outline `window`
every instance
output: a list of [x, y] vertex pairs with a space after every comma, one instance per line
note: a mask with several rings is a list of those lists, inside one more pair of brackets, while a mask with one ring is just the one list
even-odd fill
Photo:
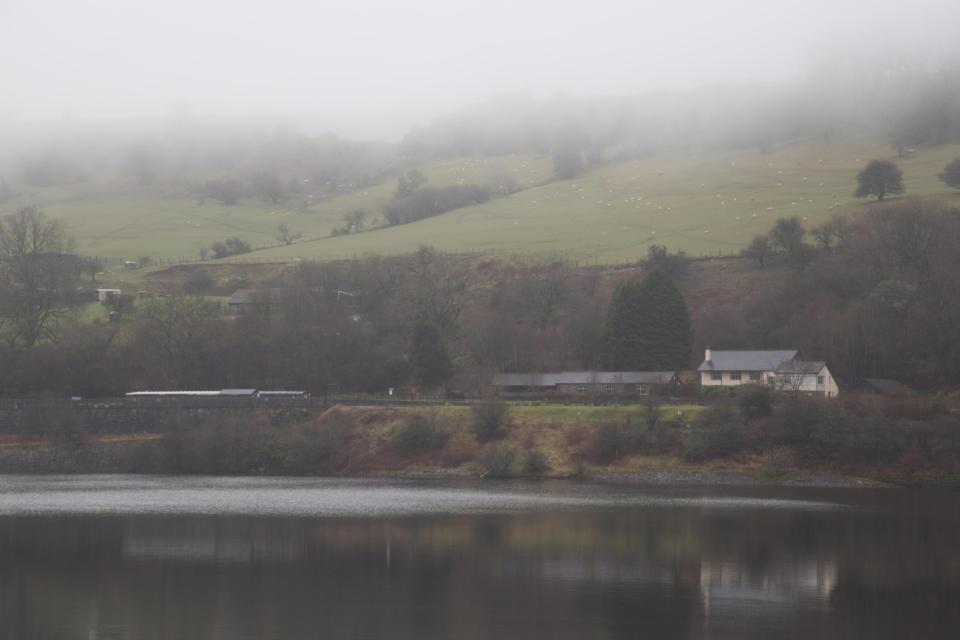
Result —
[[819, 385], [823, 385], [825, 382], [825, 377], [821, 375], [818, 375], [817, 378], [817, 384]]
[[648, 395], [650, 393], [649, 392], [648, 388], [644, 385], [640, 384], [636, 385], [636, 390], [639, 395], [644, 396]]
[[730, 374], [730, 378], [731, 380], [740, 381], [741, 379], [741, 372], [731, 372]]
[[761, 381], [762, 379], [762, 374], [759, 372], [751, 372], [749, 375], [749, 379], [752, 381]]
[[612, 394], [614, 391], [614, 386], [611, 384], [603, 384], [602, 389], [603, 393], [608, 394]]
[[576, 384], [576, 393], [581, 394], [585, 394], [586, 392], [586, 385], [582, 384], [578, 384], [577, 386]]
[[722, 379], [722, 374], [719, 372], [712, 372], [711, 375], [711, 380], [716, 381], [721, 381]]

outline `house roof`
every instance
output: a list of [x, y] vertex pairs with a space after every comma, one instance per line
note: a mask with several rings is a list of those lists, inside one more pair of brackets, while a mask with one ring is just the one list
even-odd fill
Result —
[[795, 359], [798, 355], [798, 350], [719, 351], [713, 350], [711, 354], [711, 361], [705, 361], [698, 367], [697, 371], [774, 371], [783, 362]]
[[864, 378], [863, 385], [883, 395], [888, 395], [911, 396], [916, 395], [916, 391], [904, 384], [896, 380], [886, 379], [882, 379]]
[[808, 361], [792, 360], [783, 362], [777, 367], [776, 372], [781, 373], [808, 374], [818, 374], [826, 365], [826, 361]]
[[675, 371], [649, 372], [613, 372], [591, 371], [576, 371], [574, 372], [544, 373], [511, 373], [499, 374], [494, 377], [493, 386], [500, 386], [552, 387], [563, 384], [669, 384], [675, 375]]

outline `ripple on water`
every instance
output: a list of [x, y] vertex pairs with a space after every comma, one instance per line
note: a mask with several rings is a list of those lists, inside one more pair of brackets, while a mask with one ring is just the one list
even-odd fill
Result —
[[0, 515], [59, 514], [176, 514], [273, 515], [325, 517], [382, 517], [425, 514], [487, 513], [571, 509], [680, 507], [699, 509], [732, 509], [829, 510], [846, 508], [841, 504], [792, 498], [698, 494], [695, 487], [679, 492], [637, 487], [612, 487], [608, 485], [563, 483], [435, 482], [399, 480], [260, 478], [97, 476], [0, 476]]

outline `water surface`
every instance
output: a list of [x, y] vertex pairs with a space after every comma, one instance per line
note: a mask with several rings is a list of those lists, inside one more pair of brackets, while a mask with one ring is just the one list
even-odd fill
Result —
[[0, 638], [154, 639], [461, 638], [954, 638], [960, 625], [960, 494], [946, 491], [727, 487], [652, 487], [563, 482], [480, 482], [112, 477], [17, 477], [0, 477]]

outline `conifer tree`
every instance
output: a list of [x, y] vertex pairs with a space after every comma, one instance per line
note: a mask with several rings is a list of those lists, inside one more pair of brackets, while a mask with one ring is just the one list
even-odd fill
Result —
[[603, 334], [603, 365], [609, 370], [661, 371], [682, 369], [688, 366], [692, 343], [692, 334], [688, 312], [681, 293], [673, 281], [660, 270], [651, 272], [642, 283], [629, 282], [619, 285], [610, 304]]
[[641, 285], [641, 292], [646, 308], [646, 317], [642, 337], [645, 352], [639, 370], [678, 370], [689, 366], [692, 343], [692, 333], [688, 311], [681, 292], [672, 279], [659, 270], [651, 272]]

